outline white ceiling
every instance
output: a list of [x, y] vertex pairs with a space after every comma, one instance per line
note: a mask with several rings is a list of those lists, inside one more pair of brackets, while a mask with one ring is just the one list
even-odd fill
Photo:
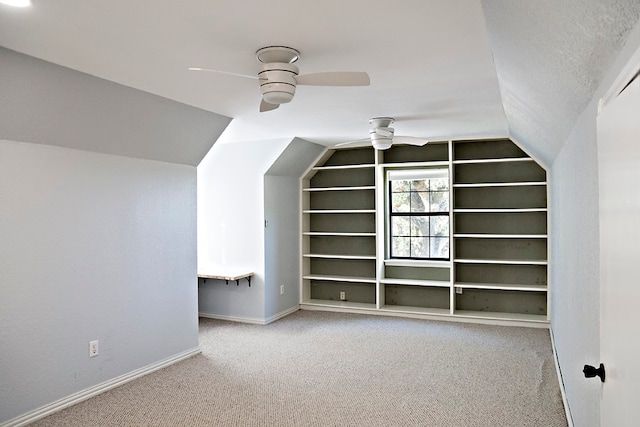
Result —
[[[226, 142], [298, 137], [328, 145], [367, 137], [370, 117], [387, 116], [397, 117], [396, 134], [438, 139], [450, 137], [516, 135], [549, 162], [554, 158], [604, 71], [640, 15], [639, 0], [400, 0], [392, 3], [369, 0], [276, 0], [258, 2], [254, 0], [82, 0], [35, 0], [32, 9], [14, 9], [0, 5], [0, 46], [233, 118], [220, 140]], [[255, 79], [188, 71], [188, 67], [204, 67], [246, 74], [257, 73], [256, 49], [271, 45], [286, 45], [298, 49], [302, 54], [298, 64], [302, 73], [329, 71], [368, 71], [372, 86], [344, 88], [299, 87], [293, 101], [271, 112], [258, 113], [259, 91]]]
[[[369, 118], [377, 116], [397, 117], [396, 134], [433, 138], [470, 135], [507, 135], [507, 126], [480, 1], [461, 0], [377, 2], [368, 0], [324, 0], [320, 1], [276, 0], [261, 2], [242, 0], [108, 0], [35, 0], [31, 9], [12, 9], [0, 5], [0, 46], [207, 110], [235, 118], [221, 138], [225, 141], [256, 140], [295, 136], [326, 144], [368, 137]], [[286, 44], [299, 50], [302, 54], [298, 64], [302, 74], [324, 71], [367, 71], [371, 78], [371, 87], [327, 88], [299, 86], [293, 101], [272, 112], [258, 113], [259, 89], [256, 81], [238, 77], [188, 71], [188, 67], [205, 67], [253, 75], [260, 68], [254, 53], [259, 47]]]

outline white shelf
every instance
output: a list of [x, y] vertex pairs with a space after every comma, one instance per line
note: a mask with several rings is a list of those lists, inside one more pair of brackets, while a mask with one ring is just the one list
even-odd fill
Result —
[[303, 191], [310, 192], [333, 191], [348, 191], [353, 190], [351, 191], [360, 190], [375, 190], [375, 186], [342, 186], [338, 187], [315, 187], [303, 188]]
[[353, 169], [374, 168], [376, 164], [355, 164], [353, 165], [348, 165], [326, 166], [316, 166], [311, 169], [317, 171], [322, 170], [330, 170]]
[[454, 238], [475, 238], [498, 239], [546, 239], [548, 236], [545, 234], [478, 234], [462, 233], [460, 234], [454, 234]]
[[450, 281], [432, 281], [428, 280], [408, 279], [385, 278], [379, 281], [383, 284], [404, 285], [414, 286], [429, 287], [439, 287], [450, 288]]
[[519, 213], [542, 212], [547, 212], [547, 208], [459, 208], [457, 209], [453, 209], [454, 213]]
[[447, 307], [446, 309], [442, 308], [417, 307], [413, 306], [405, 306], [387, 305], [383, 305], [380, 310], [390, 312], [413, 314], [445, 315], [450, 315], [450, 311]]
[[431, 161], [429, 162], [415, 162], [393, 163], [383, 163], [382, 165], [386, 168], [391, 168], [398, 167], [396, 168], [418, 167], [441, 167], [439, 166], [445, 167], [449, 166], [449, 161]]
[[342, 276], [315, 275], [311, 274], [312, 275], [304, 275], [302, 279], [315, 280], [341, 282], [368, 283], [376, 284], [376, 278], [366, 277]]
[[452, 164], [472, 164], [491, 163], [495, 163], [518, 162], [531, 162], [535, 161], [531, 158], [525, 157], [516, 157], [512, 158], [502, 158], [482, 159], [460, 160], [454, 160]]
[[330, 307], [352, 309], [361, 309], [374, 310], [376, 309], [376, 305], [372, 303], [361, 303], [355, 302], [334, 300], [330, 300], [310, 299], [302, 302], [301, 305], [305, 305], [326, 307]]
[[549, 263], [545, 260], [512, 260], [483, 259], [454, 259], [454, 263], [462, 263], [483, 264], [520, 265], [546, 265]]
[[377, 233], [373, 232], [303, 232], [303, 235], [308, 236], [337, 236], [358, 237], [375, 237]]
[[373, 255], [349, 255], [327, 254], [303, 254], [303, 257], [308, 258], [315, 258], [334, 259], [357, 260], [375, 260], [377, 256]]
[[498, 182], [476, 183], [460, 183], [452, 185], [455, 188], [475, 188], [498, 187], [504, 187], [527, 186], [544, 186], [547, 184], [546, 181], [524, 181], [522, 182]]
[[524, 321], [531, 322], [548, 323], [547, 315], [541, 315], [517, 313], [493, 312], [474, 311], [464, 310], [454, 310], [454, 316], [474, 318], [485, 319], [507, 320]]
[[547, 285], [523, 284], [510, 284], [488, 283], [477, 283], [463, 282], [459, 282], [454, 284], [454, 288], [469, 289], [476, 289], [499, 290], [527, 291], [536, 292], [546, 292], [548, 288], [547, 289]]
[[328, 209], [323, 210], [303, 210], [303, 214], [347, 214], [376, 213], [375, 209], [352, 209], [344, 210]]

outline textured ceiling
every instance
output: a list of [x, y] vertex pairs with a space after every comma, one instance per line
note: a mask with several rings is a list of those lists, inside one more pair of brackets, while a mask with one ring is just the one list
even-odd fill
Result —
[[[225, 142], [299, 137], [326, 145], [366, 137], [371, 116], [396, 116], [396, 134], [436, 139], [467, 136], [512, 135], [548, 165], [552, 162], [610, 62], [639, 18], [639, 0], [405, 0], [381, 4], [367, 0], [272, 0], [269, 4], [252, 0], [131, 1], [125, 0], [53, 0], [36, 2], [32, 9], [12, 9], [0, 5], [0, 46], [229, 117], [234, 118], [220, 139]], [[259, 68], [254, 55], [257, 48], [270, 45], [287, 45], [299, 49], [303, 55], [298, 64], [302, 73], [348, 70], [370, 72], [371, 87], [341, 88], [299, 87], [294, 100], [275, 111], [258, 114], [259, 92], [256, 81], [239, 77], [187, 71], [188, 67], [197, 66], [253, 75]]]
[[482, 0], [500, 85], [502, 97], [511, 135], [523, 143], [546, 164], [550, 164], [557, 155], [579, 116], [590, 100], [606, 70], [623, 45], [628, 34], [637, 23], [640, 15], [640, 1], [588, 0], [547, 0], [525, 1], [501, 0]]

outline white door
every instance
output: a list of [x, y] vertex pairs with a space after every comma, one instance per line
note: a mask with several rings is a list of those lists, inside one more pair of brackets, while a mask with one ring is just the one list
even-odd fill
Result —
[[[605, 107], [598, 117], [598, 171], [599, 177], [600, 221], [600, 282], [601, 290], [600, 313], [600, 361], [593, 361], [596, 367], [601, 362], [605, 365], [606, 381], [602, 384], [601, 407], [601, 427], [640, 426], [640, 79], [636, 78], [622, 93]], [[600, 381], [597, 377], [588, 381]]]

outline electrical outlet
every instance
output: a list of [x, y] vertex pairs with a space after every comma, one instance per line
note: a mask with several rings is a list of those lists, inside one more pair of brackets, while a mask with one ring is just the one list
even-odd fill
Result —
[[340, 293], [340, 300], [345, 301], [346, 299], [346, 292], [342, 291]]
[[286, 285], [282, 284], [280, 286], [280, 295], [283, 295], [285, 291], [285, 286]]
[[99, 341], [97, 340], [93, 341], [90, 341], [89, 344], [89, 357], [94, 357], [98, 356], [99, 352], [99, 346], [98, 348]]
[[456, 289], [456, 294], [462, 294], [463, 292], [463, 288], [459, 287], [454, 288]]

